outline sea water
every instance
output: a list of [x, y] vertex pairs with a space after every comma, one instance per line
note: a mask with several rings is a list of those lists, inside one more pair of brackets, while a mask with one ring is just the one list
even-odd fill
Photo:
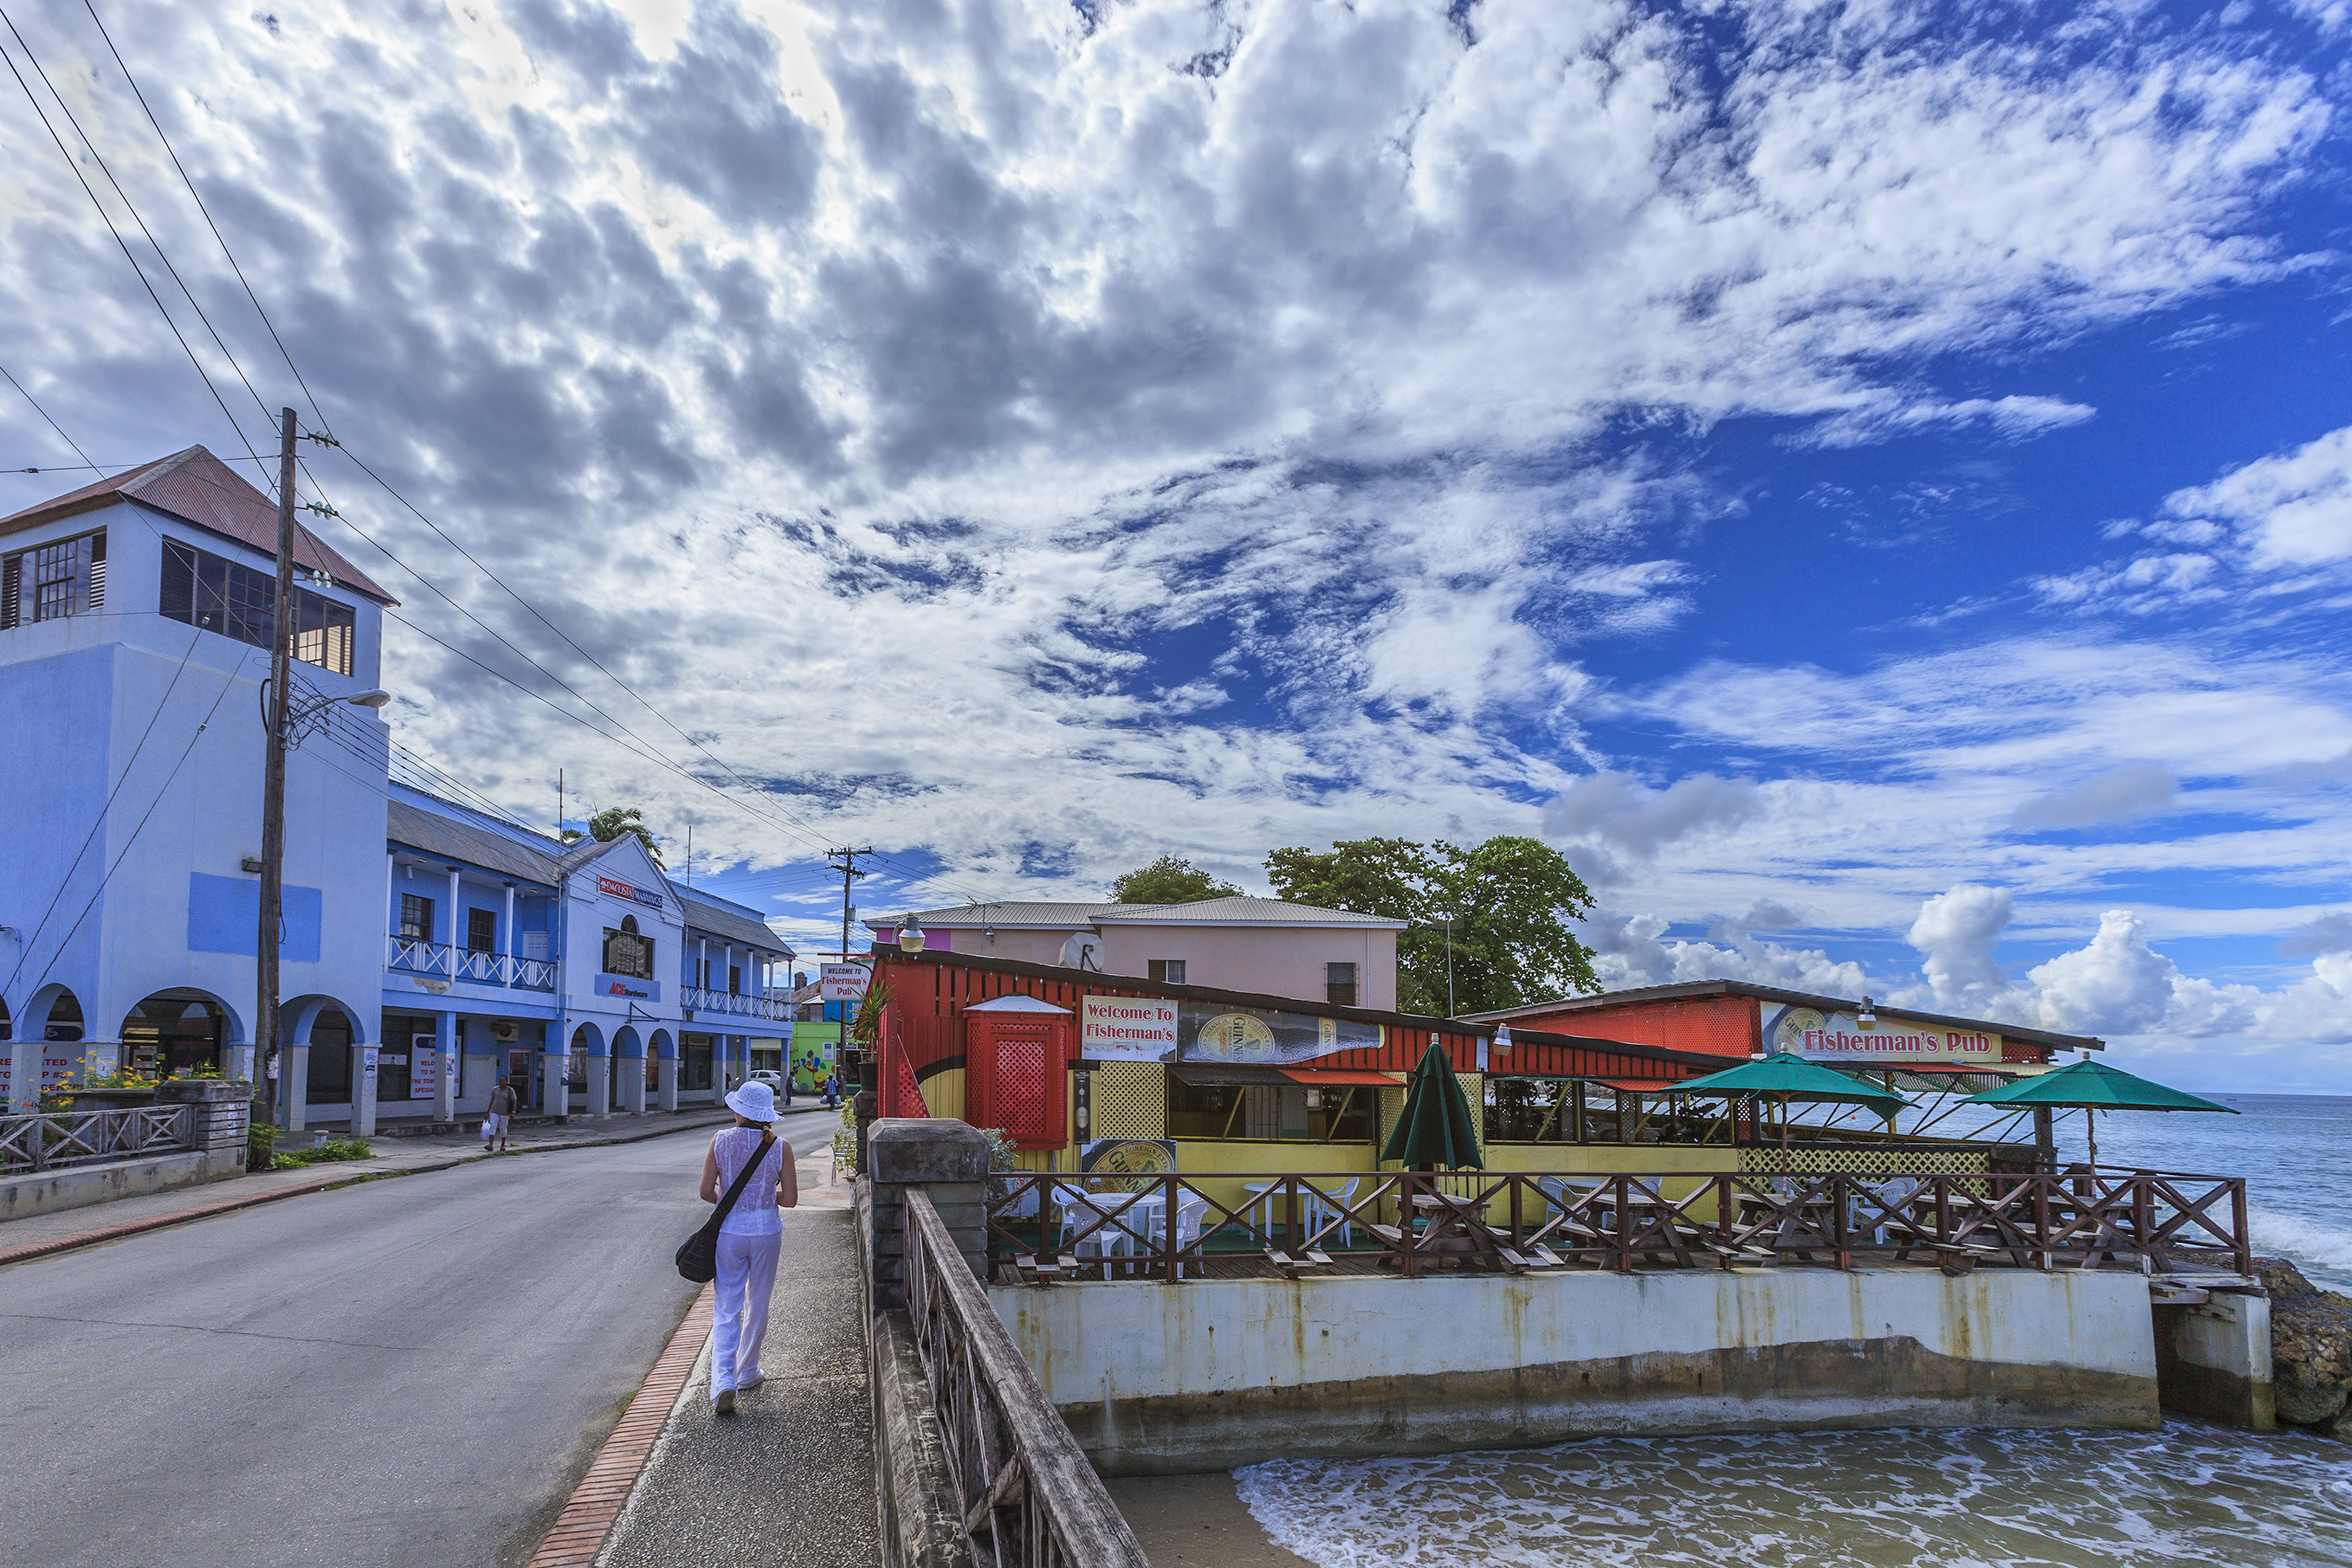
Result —
[[[1275, 1542], [1320, 1568], [1499, 1568], [1725, 1563], [1778, 1568], [2017, 1565], [2352, 1565], [2352, 1445], [2297, 1432], [2260, 1437], [2170, 1419], [2159, 1433], [2042, 1431], [1848, 1432], [1670, 1439], [1598, 1438], [1543, 1448], [1371, 1460], [1277, 1460], [1235, 1472], [1241, 1497]], [[2352, 1288], [2352, 1098], [2215, 1094], [2242, 1113], [2102, 1114], [2096, 1126], [2101, 1166], [2246, 1176], [2255, 1249], [2287, 1256], [2323, 1288]], [[2062, 1161], [2084, 1156], [2083, 1113], [2063, 1112], [2056, 1128]]]

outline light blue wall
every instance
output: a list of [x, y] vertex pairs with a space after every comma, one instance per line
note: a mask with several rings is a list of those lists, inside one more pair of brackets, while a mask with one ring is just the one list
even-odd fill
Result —
[[[46, 986], [64, 984], [81, 1000], [91, 1042], [116, 1041], [123, 1017], [154, 991], [181, 987], [211, 995], [230, 1012], [232, 1043], [244, 1040], [254, 1001], [253, 933], [235, 936], [239, 912], [257, 908], [257, 880], [239, 864], [260, 851], [259, 800], [264, 747], [257, 698], [268, 659], [261, 651], [158, 615], [161, 538], [171, 534], [264, 570], [269, 558], [124, 502], [6, 538], [11, 550], [105, 526], [108, 532], [108, 595], [101, 612], [0, 631], [0, 799], [20, 826], [0, 864], [0, 925], [23, 927], [25, 941], [0, 940], [0, 976], [12, 1015]], [[283, 956], [282, 997], [333, 998], [372, 1039], [381, 975], [384, 726], [372, 711], [338, 707], [340, 743], [313, 739], [289, 758], [285, 869], [295, 938]], [[327, 590], [355, 607], [355, 674], [349, 677], [298, 664], [298, 676], [320, 695], [346, 695], [376, 685], [381, 612], [364, 600]]]

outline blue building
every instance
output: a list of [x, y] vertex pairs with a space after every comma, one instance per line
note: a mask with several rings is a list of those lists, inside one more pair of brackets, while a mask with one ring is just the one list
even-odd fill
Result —
[[[264, 725], [260, 716], [274, 600], [275, 506], [199, 446], [0, 519], [0, 797], [16, 815], [16, 843], [0, 862], [0, 1103], [28, 1106], [42, 1086], [121, 1066], [252, 1075]], [[535, 1108], [561, 1116], [707, 1102], [748, 1071], [754, 1039], [786, 1034], [786, 1006], [766, 997], [772, 968], [793, 954], [751, 909], [673, 886], [634, 837], [570, 846], [391, 781], [379, 687], [382, 612], [394, 601], [348, 561], [304, 533], [298, 545], [292, 702], [304, 719], [289, 761], [281, 967], [283, 1061], [267, 1062], [284, 1123], [374, 1129], [382, 1120], [449, 1121], [481, 1107], [500, 1073], [511, 1075]]]

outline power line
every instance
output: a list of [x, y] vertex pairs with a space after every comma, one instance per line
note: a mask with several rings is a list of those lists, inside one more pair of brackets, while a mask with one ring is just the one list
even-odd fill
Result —
[[[601, 718], [630, 737], [645, 748], [642, 756], [688, 778], [758, 819], [803, 837], [812, 844], [821, 841], [808, 824], [801, 823], [784, 812], [759, 810], [726, 792], [693, 772], [659, 755], [646, 739], [580, 693], [557, 674], [540, 664], [440, 588], [379, 542], [341, 516], [328, 501], [323, 510], [345, 522], [346, 526], [395, 565], [471, 621], [529, 666], [547, 677]], [[559, 627], [519, 591], [501, 579], [360, 458], [347, 450], [345, 454], [366, 476], [422, 522], [436, 536], [454, 549], [478, 571], [506, 593], [563, 643], [686, 742], [747, 789], [757, 789], [758, 787], [607, 667], [604, 664]], [[212, 215], [116, 46], [89, 0], [84, 1], [93, 21], [322, 428], [330, 423], [234, 255], [217, 224]], [[198, 302], [182, 275], [175, 268], [132, 200], [113, 173], [95, 145], [39, 66], [37, 58], [11, 19], [0, 11], [0, 20], [5, 20], [37, 72], [226, 360], [237, 378], [246, 387], [266, 415], [269, 412], [267, 401], [255, 389], [215, 325]], [[241, 442], [247, 446], [248, 456], [253, 461], [261, 461], [20, 73], [16, 71], [13, 58], [10, 61], [10, 68], [64, 157], [74, 167], [74, 173], [138, 274], [144, 287], [187, 354], [190, 361], [204, 380]], [[902, 865], [891, 857], [882, 855], [876, 856], [883, 863], [909, 875], [916, 868]], [[327, 500], [316, 476], [306, 463], [301, 465], [303, 476], [319, 490], [322, 503]], [[587, 722], [551, 703], [557, 712], [583, 725]], [[916, 885], [937, 879], [940, 873], [933, 873], [920, 878]], [[304, 533], [316, 545], [315, 536], [305, 527]], [[412, 629], [423, 630], [401, 617], [403, 624], [410, 625]], [[506, 676], [500, 675], [518, 686], [518, 689], [529, 690]], [[468, 657], [478, 666], [488, 670], [488, 667]], [[329, 436], [328, 444], [338, 444]], [[530, 694], [546, 701], [539, 693]], [[439, 643], [440, 638], [431, 639]]]
[[[117, 243], [126, 259], [131, 264], [151, 298], [165, 319], [175, 339], [179, 342], [192, 365], [196, 371], [236, 435], [240, 443], [258, 462], [258, 455], [255, 454], [251, 444], [229, 410], [226, 402], [221, 396], [185, 338], [156, 291], [111, 217], [81, 172], [79, 164], [66, 146], [61, 137], [56, 131], [39, 100], [16, 68], [13, 56], [7, 54], [5, 49], [0, 49], [0, 57], [5, 57], [11, 71], [45, 129], [73, 172], [77, 181], [84, 190]], [[29, 47], [13, 22], [4, 10], [0, 10], [0, 23], [5, 23], [26, 55], [28, 63], [32, 64], [37, 74], [41, 76], [46, 86], [50, 85]], [[63, 100], [61, 97], [57, 99], [63, 110]], [[67, 118], [71, 121], [70, 110], [67, 110]], [[57, 96], [53, 85], [51, 90], [53, 97]], [[79, 128], [77, 122], [75, 128], [79, 135]], [[87, 145], [88, 140], [86, 136], [82, 138]], [[202, 313], [199, 308], [198, 313], [201, 319]], [[103, 160], [100, 165], [104, 168]], [[137, 216], [134, 208], [132, 215]], [[95, 157], [95, 148], [91, 150]]]
[[24, 938], [16, 966], [5, 983], [0, 983], [0, 994], [4, 994], [13, 986], [26, 960], [50, 919], [92, 842], [103, 828], [113, 802], [129, 781], [131, 773], [194, 653], [202, 632], [193, 632], [190, 643], [134, 747], [124, 763], [122, 772], [98, 813], [89, 831], [62, 876], [56, 893], [31, 935]]
[[[4, 376], [60, 438], [84, 460], [82, 466], [96, 467], [89, 463], [87, 456], [24, 386], [4, 367], [0, 367], [0, 376]], [[45, 471], [39, 468], [26, 467], [17, 471], [26, 473], [36, 473]]]

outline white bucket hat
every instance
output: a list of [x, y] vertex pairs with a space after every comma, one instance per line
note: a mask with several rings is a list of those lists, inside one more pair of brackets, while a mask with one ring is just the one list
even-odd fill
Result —
[[747, 1120], [761, 1123], [770, 1123], [777, 1119], [772, 1090], [765, 1082], [750, 1081], [725, 1096], [725, 1104]]

